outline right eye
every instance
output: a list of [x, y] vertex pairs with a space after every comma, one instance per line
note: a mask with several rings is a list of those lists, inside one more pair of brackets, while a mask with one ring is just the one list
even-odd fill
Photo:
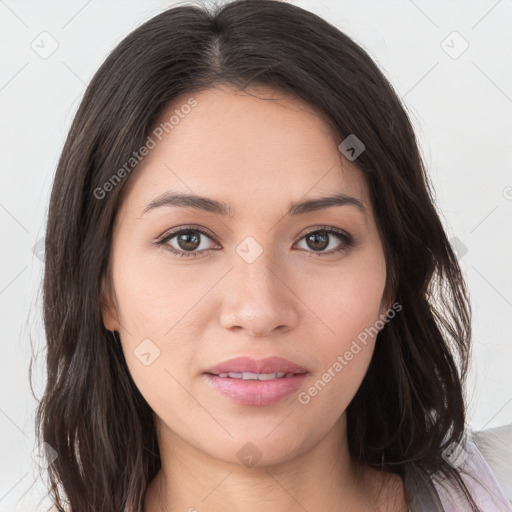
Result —
[[155, 242], [166, 250], [181, 257], [197, 257], [202, 253], [213, 249], [212, 248], [204, 247], [203, 239], [205, 238], [211, 240], [210, 236], [203, 230], [195, 228], [181, 228], [165, 235], [159, 241]]

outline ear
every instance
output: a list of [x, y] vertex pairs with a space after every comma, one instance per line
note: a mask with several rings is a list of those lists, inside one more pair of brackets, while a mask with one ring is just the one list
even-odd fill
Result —
[[392, 306], [394, 302], [394, 297], [391, 297], [389, 291], [386, 286], [386, 288], [382, 297], [379, 312], [382, 318], [383, 317], [387, 316], [388, 313]]
[[379, 312], [380, 316], [383, 317], [387, 316], [387, 314], [390, 308], [391, 308], [392, 302], [384, 299], [381, 302], [381, 304]]
[[120, 331], [120, 326], [117, 309], [113, 295], [113, 291], [107, 278], [104, 274], [101, 280], [101, 291], [100, 295], [101, 307], [101, 311], [104, 327], [110, 331]]

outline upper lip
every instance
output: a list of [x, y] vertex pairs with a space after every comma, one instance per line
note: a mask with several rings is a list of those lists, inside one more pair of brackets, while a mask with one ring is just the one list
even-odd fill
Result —
[[246, 372], [262, 374], [269, 374], [277, 372], [296, 373], [308, 373], [307, 369], [286, 359], [280, 357], [274, 356], [261, 359], [256, 359], [247, 356], [243, 356], [224, 361], [206, 370], [206, 373], [217, 375], [224, 373], [235, 372], [239, 373]]

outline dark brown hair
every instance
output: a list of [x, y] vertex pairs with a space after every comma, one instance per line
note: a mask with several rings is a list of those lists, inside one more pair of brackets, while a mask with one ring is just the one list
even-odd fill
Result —
[[72, 512], [141, 510], [146, 487], [159, 470], [161, 464], [151, 408], [140, 394], [129, 373], [117, 334], [104, 329], [101, 312], [101, 280], [108, 275], [113, 224], [129, 174], [99, 199], [97, 193], [145, 142], [163, 107], [179, 95], [195, 93], [223, 83], [243, 88], [262, 83], [302, 99], [325, 117], [341, 142], [352, 133], [366, 145], [355, 164], [365, 174], [387, 262], [386, 293], [404, 308], [378, 335], [374, 356], [360, 389], [348, 407], [348, 439], [352, 457], [363, 464], [403, 475], [407, 463], [416, 463], [429, 472], [440, 471], [467, 493], [458, 473], [441, 457], [444, 447], [462, 438], [465, 422], [462, 382], [467, 370], [470, 335], [470, 305], [461, 272], [434, 205], [433, 195], [408, 114], [387, 79], [365, 51], [337, 28], [310, 12], [284, 2], [269, 0], [237, 0], [215, 8], [181, 4], [155, 16], [127, 36], [110, 54], [90, 82], [71, 127], [58, 164], [50, 200], [46, 238], [43, 296], [47, 351], [47, 386], [37, 411], [37, 436], [59, 454], [48, 470], [51, 497], [60, 512], [66, 504]]

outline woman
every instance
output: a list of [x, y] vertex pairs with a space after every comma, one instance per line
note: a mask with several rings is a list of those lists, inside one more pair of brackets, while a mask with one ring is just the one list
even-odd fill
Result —
[[429, 183], [409, 119], [393, 89], [368, 55], [342, 32], [315, 15], [288, 3], [268, 0], [240, 0], [212, 10], [184, 5], [167, 10], [135, 30], [110, 54], [89, 85], [72, 126], [58, 166], [51, 197], [45, 250], [44, 309], [48, 346], [48, 384], [37, 415], [39, 437], [58, 454], [48, 471], [56, 510], [91, 511], [261, 510], [340, 510], [365, 511], [508, 510], [504, 496], [478, 451], [466, 436], [462, 384], [466, 373], [470, 339], [470, 305], [460, 269], [432, 202]]

